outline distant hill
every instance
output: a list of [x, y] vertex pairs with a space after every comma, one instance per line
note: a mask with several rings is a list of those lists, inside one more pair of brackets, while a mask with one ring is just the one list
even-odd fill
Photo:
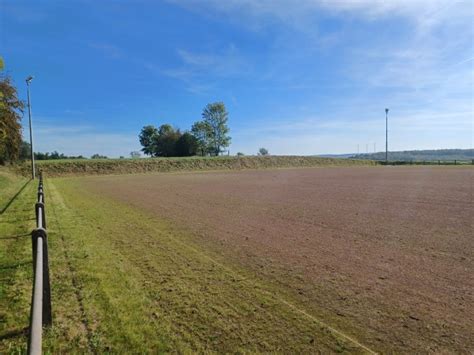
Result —
[[[420, 150], [402, 151], [388, 152], [388, 159], [392, 161], [433, 161], [440, 160], [444, 161], [446, 160], [450, 161], [457, 160], [470, 160], [474, 159], [474, 149], [441, 149], [437, 150]], [[378, 153], [360, 154], [354, 154], [349, 156], [350, 159], [385, 160], [385, 152], [376, 152]]]

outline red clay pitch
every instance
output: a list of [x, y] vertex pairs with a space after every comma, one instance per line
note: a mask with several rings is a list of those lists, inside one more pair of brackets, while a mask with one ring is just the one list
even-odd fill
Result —
[[474, 272], [473, 185], [474, 169], [457, 167], [359, 167], [355, 168], [318, 168], [209, 173], [191, 173], [84, 178], [84, 184], [89, 188], [170, 220], [193, 232], [196, 242], [213, 251], [223, 254], [232, 262], [253, 270], [257, 275], [281, 286], [282, 293], [293, 298], [308, 312], [379, 351], [430, 352], [474, 352]]

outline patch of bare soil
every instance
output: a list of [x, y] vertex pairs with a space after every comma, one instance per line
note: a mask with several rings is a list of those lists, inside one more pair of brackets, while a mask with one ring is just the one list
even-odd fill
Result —
[[474, 352], [474, 272], [473, 185], [474, 169], [449, 167], [356, 167], [352, 168], [319, 168], [212, 173], [167, 174], [87, 178], [83, 180], [84, 186], [170, 220], [192, 231], [198, 243], [253, 271], [258, 275], [280, 286], [283, 294], [293, 297], [305, 309], [326, 322], [379, 351], [412, 352]]

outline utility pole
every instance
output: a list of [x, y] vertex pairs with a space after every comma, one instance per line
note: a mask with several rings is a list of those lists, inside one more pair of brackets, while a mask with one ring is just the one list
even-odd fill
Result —
[[388, 115], [389, 109], [387, 108], [385, 108], [386, 118], [386, 148], [385, 161], [387, 165], [388, 163]]
[[26, 79], [27, 87], [27, 97], [28, 105], [29, 121], [30, 141], [31, 159], [32, 179], [35, 179], [35, 165], [34, 156], [33, 139], [32, 122], [31, 111], [30, 90], [30, 84], [34, 77], [30, 76]]

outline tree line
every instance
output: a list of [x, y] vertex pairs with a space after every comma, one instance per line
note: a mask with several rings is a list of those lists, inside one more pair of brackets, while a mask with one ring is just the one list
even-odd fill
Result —
[[157, 128], [152, 125], [144, 126], [140, 132], [139, 139], [144, 154], [156, 157], [169, 157], [192, 156], [198, 155], [203, 156], [217, 156], [224, 152], [230, 144], [232, 138], [228, 135], [230, 131], [228, 125], [228, 113], [223, 102], [209, 103], [203, 110], [202, 115], [202, 120], [195, 122], [192, 126], [190, 131], [181, 132], [179, 128], [175, 128], [168, 124], [164, 124]]

